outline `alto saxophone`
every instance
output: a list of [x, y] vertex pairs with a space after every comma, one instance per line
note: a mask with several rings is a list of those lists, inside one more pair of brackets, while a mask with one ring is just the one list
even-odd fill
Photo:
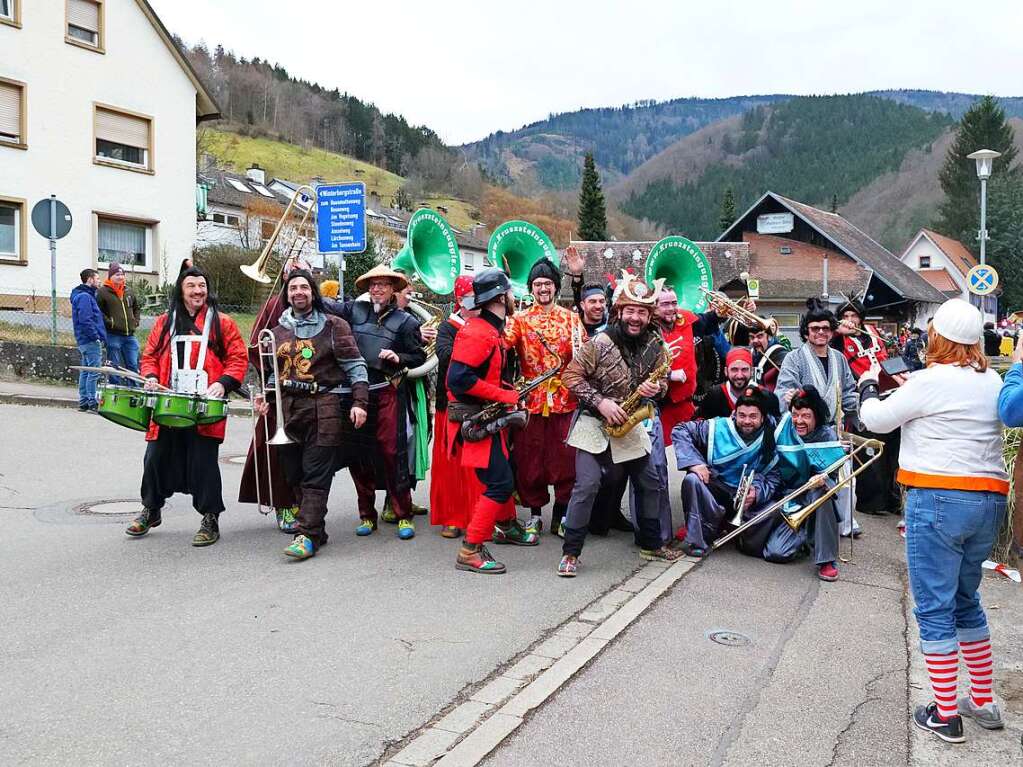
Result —
[[[621, 425], [606, 425], [605, 430], [610, 437], [620, 438], [626, 435], [638, 424], [654, 416], [654, 407], [649, 401], [643, 402], [643, 397], [637, 388], [619, 405], [627, 413], [627, 421]], [[677, 350], [662, 341], [665, 353], [665, 359], [657, 365], [645, 379], [643, 383], [656, 383], [670, 373], [672, 360]]]

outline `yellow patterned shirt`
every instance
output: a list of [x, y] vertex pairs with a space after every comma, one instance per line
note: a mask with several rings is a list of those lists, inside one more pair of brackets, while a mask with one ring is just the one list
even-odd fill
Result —
[[[574, 354], [588, 338], [581, 321], [575, 312], [557, 304], [547, 311], [535, 304], [525, 310], [516, 313], [507, 324], [505, 337], [508, 344], [517, 354], [522, 374], [527, 380], [535, 377], [557, 365], [559, 356], [561, 372], [571, 360]], [[560, 374], [526, 396], [526, 408], [530, 414], [571, 413], [577, 406], [577, 400], [561, 382]]]

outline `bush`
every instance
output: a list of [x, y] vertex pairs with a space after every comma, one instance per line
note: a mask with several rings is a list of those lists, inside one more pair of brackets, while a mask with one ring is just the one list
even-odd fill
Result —
[[[245, 309], [257, 310], [268, 297], [270, 286], [261, 284], [251, 280], [241, 273], [240, 266], [254, 262], [259, 257], [259, 252], [230, 245], [216, 245], [205, 248], [193, 250], [194, 263], [208, 273], [210, 278], [211, 288], [221, 305]], [[275, 262], [271, 257], [270, 272], [274, 270]]]

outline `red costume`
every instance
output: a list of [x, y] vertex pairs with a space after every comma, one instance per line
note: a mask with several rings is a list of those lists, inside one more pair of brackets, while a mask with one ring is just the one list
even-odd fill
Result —
[[[850, 335], [836, 334], [842, 345], [840, 349], [846, 358], [854, 378], [859, 380], [860, 376], [871, 367], [873, 358], [879, 363], [888, 360], [886, 348], [879, 338], [880, 334], [874, 326], [864, 326], [871, 336], [858, 334]], [[885, 391], [896, 388], [897, 384], [887, 373], [882, 370], [879, 380], [880, 390]]]
[[693, 329], [698, 317], [695, 313], [679, 308], [677, 321], [669, 330], [660, 330], [664, 341], [676, 350], [671, 363], [672, 372], [680, 370], [685, 372], [686, 379], [683, 383], [669, 379], [667, 395], [660, 405], [660, 417], [666, 447], [671, 446], [671, 430], [676, 424], [692, 420], [695, 413], [695, 407], [692, 400], [697, 384], [697, 366], [696, 362]]

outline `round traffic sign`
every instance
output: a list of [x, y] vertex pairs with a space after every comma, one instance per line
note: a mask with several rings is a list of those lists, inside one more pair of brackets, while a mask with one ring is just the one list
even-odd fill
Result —
[[969, 291], [974, 294], [982, 296], [992, 293], [998, 286], [999, 278], [996, 270], [990, 265], [985, 264], [974, 266], [967, 274], [967, 279]]
[[[46, 198], [36, 203], [31, 212], [31, 219], [34, 229], [42, 236], [48, 239], [60, 239], [67, 235], [72, 227], [72, 216], [70, 211], [64, 203], [54, 198]], [[51, 203], [56, 206], [55, 229], [51, 234]]]

